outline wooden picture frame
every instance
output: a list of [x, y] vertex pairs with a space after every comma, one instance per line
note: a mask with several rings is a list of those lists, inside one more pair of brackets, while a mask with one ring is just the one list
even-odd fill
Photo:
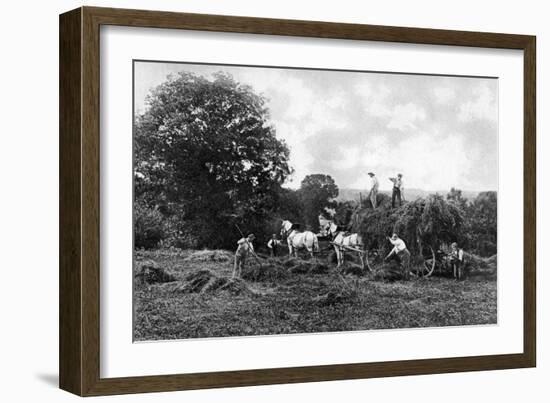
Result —
[[[86, 396], [305, 382], [532, 367], [536, 365], [536, 301], [535, 274], [536, 260], [536, 148], [535, 144], [536, 78], [536, 42], [534, 36], [319, 22], [286, 20], [86, 7], [82, 7], [60, 15], [60, 318], [60, 388], [78, 395]], [[524, 256], [524, 296], [523, 353], [497, 355], [317, 366], [115, 378], [100, 378], [100, 288], [99, 265], [100, 226], [99, 117], [100, 25], [112, 25], [226, 32], [361, 40], [523, 50], [524, 70]]]

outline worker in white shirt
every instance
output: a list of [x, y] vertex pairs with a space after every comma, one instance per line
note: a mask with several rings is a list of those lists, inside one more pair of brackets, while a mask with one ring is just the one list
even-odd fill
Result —
[[456, 280], [460, 280], [462, 278], [464, 262], [464, 252], [462, 248], [459, 248], [457, 243], [454, 241], [451, 245], [451, 251], [449, 255], [451, 264], [453, 268], [453, 276]]
[[406, 281], [410, 278], [410, 253], [407, 248], [405, 242], [394, 233], [391, 238], [389, 237], [387, 238], [392, 245], [394, 246], [390, 252], [385, 259], [386, 260], [393, 256], [397, 257], [402, 267], [403, 271], [403, 276]]
[[277, 235], [276, 234], [272, 234], [272, 236], [269, 241], [268, 240], [267, 246], [270, 251], [270, 256], [272, 257], [277, 256], [278, 247], [281, 243], [281, 241], [277, 239]]
[[254, 234], [250, 234], [246, 237], [240, 239], [237, 243], [238, 246], [235, 255], [234, 268], [232, 278], [240, 277], [242, 273], [242, 269], [245, 265], [247, 257], [251, 254], [254, 254], [254, 249], [252, 243], [255, 238]]
[[369, 198], [371, 202], [373, 209], [377, 207], [377, 197], [379, 186], [379, 182], [377, 178], [373, 172], [369, 172], [368, 175], [370, 176], [371, 182], [371, 188], [369, 194]]

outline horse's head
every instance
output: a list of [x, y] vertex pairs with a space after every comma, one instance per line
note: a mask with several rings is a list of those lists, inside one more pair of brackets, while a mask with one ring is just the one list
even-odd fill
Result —
[[280, 234], [283, 238], [287, 236], [290, 231], [292, 227], [292, 223], [291, 222], [287, 220], [283, 220], [281, 225]]

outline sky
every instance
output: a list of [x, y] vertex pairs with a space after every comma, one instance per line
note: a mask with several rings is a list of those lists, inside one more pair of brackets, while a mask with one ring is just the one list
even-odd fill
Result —
[[290, 164], [296, 170], [285, 186], [296, 188], [307, 174], [322, 173], [331, 175], [340, 188], [370, 189], [369, 171], [378, 175], [381, 190], [391, 189], [392, 184], [388, 178], [402, 172], [405, 187], [444, 192], [452, 187], [470, 191], [498, 190], [498, 78], [461, 77], [316, 70], [149, 62], [135, 62], [134, 99], [136, 113], [142, 113], [147, 109], [146, 96], [151, 90], [166, 80], [170, 74], [187, 71], [210, 78], [213, 73], [221, 71], [232, 75], [236, 81], [246, 84], [266, 97], [271, 123], [275, 127], [277, 137], [284, 140], [290, 148]]

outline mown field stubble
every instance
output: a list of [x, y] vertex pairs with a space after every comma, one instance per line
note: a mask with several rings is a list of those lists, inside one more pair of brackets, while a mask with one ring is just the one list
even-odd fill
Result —
[[[324, 259], [302, 260], [283, 256], [276, 258], [261, 258], [261, 265], [251, 257], [241, 279], [231, 280], [233, 265], [233, 253], [221, 250], [183, 251], [136, 251], [134, 270], [134, 341], [258, 335], [308, 333], [381, 329], [497, 324], [497, 284], [494, 276], [469, 276], [464, 282], [442, 277], [419, 278], [411, 281], [384, 281], [372, 273], [361, 276], [354, 275], [358, 270], [338, 270]], [[351, 262], [347, 268], [356, 269]]]

